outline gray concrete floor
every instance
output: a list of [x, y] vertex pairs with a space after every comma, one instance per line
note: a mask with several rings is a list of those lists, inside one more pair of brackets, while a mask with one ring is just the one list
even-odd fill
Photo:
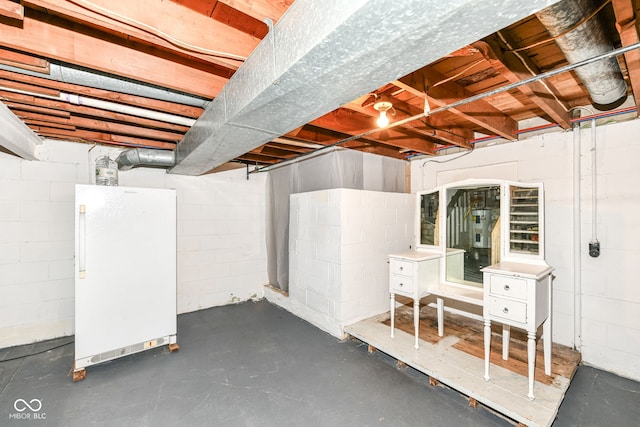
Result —
[[[398, 370], [394, 360], [379, 352], [368, 354], [366, 344], [350, 341], [340, 341], [264, 300], [205, 310], [178, 316], [178, 334], [179, 352], [169, 353], [166, 346], [88, 368], [86, 380], [74, 384], [69, 376], [74, 357], [71, 337], [31, 345], [0, 350], [0, 426], [89, 426], [370, 426], [506, 426], [512, 424], [484, 407], [470, 408], [465, 397], [446, 387], [428, 385], [428, 378], [410, 368]], [[580, 366], [553, 426], [637, 426], [640, 419], [640, 384], [596, 369]], [[60, 347], [27, 357], [20, 356], [54, 347]]]

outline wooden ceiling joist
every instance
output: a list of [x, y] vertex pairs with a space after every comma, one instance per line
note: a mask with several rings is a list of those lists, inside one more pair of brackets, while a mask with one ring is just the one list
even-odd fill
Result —
[[70, 117], [71, 113], [67, 111], [64, 111], [51, 108], [43, 107], [16, 102], [9, 101], [4, 103], [12, 110], [16, 111], [25, 111], [44, 114], [50, 117]]
[[[376, 129], [375, 121], [371, 118], [364, 117], [346, 109], [341, 108], [312, 121], [310, 124], [320, 127], [338, 131], [350, 136], [355, 136]], [[378, 130], [380, 131], [367, 136], [366, 139], [383, 144], [416, 151], [421, 153], [432, 154], [435, 147], [433, 143], [419, 138], [410, 137], [395, 128]]]
[[[427, 94], [429, 102], [439, 107], [443, 107], [475, 95], [453, 81], [444, 82], [446, 77], [432, 69], [426, 67], [393, 82], [399, 86], [418, 93]], [[447, 110], [475, 124], [480, 127], [510, 140], [516, 140], [517, 122], [484, 100], [472, 102]]]
[[22, 20], [24, 17], [24, 7], [19, 3], [7, 0], [0, 0], [0, 15], [5, 17], [18, 20]]
[[[612, 3], [616, 21], [616, 26], [623, 46], [631, 45], [639, 42], [640, 38], [638, 32], [638, 23], [632, 0], [612, 0]], [[636, 49], [623, 54], [624, 56], [636, 106], [640, 105], [640, 52]], [[637, 109], [636, 115], [640, 114], [640, 109]]]
[[[493, 68], [497, 70], [511, 83], [516, 83], [541, 73], [539, 69], [524, 52], [515, 54], [511, 49], [515, 44], [506, 31], [501, 33], [509, 45], [508, 46], [496, 35], [489, 36], [483, 41], [474, 44]], [[560, 101], [560, 95], [550, 82], [536, 81], [527, 85], [522, 85], [518, 89], [549, 116], [551, 120], [565, 130], [571, 128], [571, 118], [567, 108]]]
[[[230, 70], [236, 70], [243, 61], [232, 57], [246, 58], [261, 40], [250, 35], [227, 26], [208, 17], [169, 1], [143, 0], [130, 1], [126, 0], [92, 0], [88, 2], [83, 1], [23, 0], [26, 5], [102, 31], [108, 32], [124, 39], [141, 41], [161, 48], [178, 55], [197, 58], [202, 61], [218, 65]], [[167, 20], [170, 15], [173, 19]]]
[[73, 131], [63, 130], [41, 126], [34, 126], [32, 129], [43, 136], [48, 137], [54, 137], [67, 140], [81, 140], [87, 142], [103, 143], [108, 145], [129, 146], [136, 146], [171, 150], [175, 149], [176, 144], [168, 142], [136, 137], [113, 134], [80, 129]]
[[25, 54], [11, 50], [0, 48], [0, 63], [23, 69], [46, 74], [49, 74], [50, 70], [50, 63], [44, 59]]
[[196, 64], [179, 57], [161, 53], [158, 49], [134, 43], [84, 27], [45, 13], [27, 9], [22, 27], [3, 26], [0, 45], [11, 48], [128, 78], [208, 98], [214, 98], [220, 91], [228, 79], [218, 76], [214, 65]]

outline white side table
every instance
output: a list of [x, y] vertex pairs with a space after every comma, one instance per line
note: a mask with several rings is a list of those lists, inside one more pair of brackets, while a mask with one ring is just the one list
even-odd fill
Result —
[[414, 300], [414, 314], [415, 348], [419, 348], [418, 340], [419, 330], [419, 302], [421, 298], [425, 297], [430, 294], [427, 289], [429, 284], [437, 283], [439, 275], [439, 260], [442, 256], [442, 253], [418, 251], [407, 251], [407, 252], [392, 254], [389, 255], [389, 277], [391, 328], [391, 338], [394, 338], [395, 304], [395, 298], [396, 294], [411, 298]]
[[536, 330], [543, 323], [544, 356], [545, 374], [551, 376], [551, 344], [552, 340], [551, 331], [551, 275], [553, 268], [543, 263], [503, 262], [483, 268], [484, 296], [483, 316], [484, 320], [485, 380], [489, 380], [490, 351], [491, 339], [491, 321], [503, 323], [503, 359], [508, 360], [510, 325], [527, 330], [528, 370], [528, 397], [534, 400], [534, 381], [536, 338]]

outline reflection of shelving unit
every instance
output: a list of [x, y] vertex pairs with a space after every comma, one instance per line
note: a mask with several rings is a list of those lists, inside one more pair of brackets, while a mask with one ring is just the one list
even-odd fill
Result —
[[511, 251], [516, 252], [535, 255], [539, 253], [539, 196], [537, 188], [529, 188], [514, 186], [510, 186], [510, 197], [511, 195], [509, 230], [510, 234], [509, 239]]

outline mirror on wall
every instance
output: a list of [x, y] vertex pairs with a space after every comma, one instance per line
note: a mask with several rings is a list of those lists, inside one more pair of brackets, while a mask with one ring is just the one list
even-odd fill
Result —
[[421, 194], [420, 199], [420, 209], [419, 213], [420, 217], [420, 244], [424, 245], [439, 246], [439, 191], [435, 191], [430, 193]]
[[488, 185], [474, 187], [451, 187], [446, 190], [446, 244], [447, 250], [446, 261], [446, 280], [451, 282], [481, 287], [484, 278], [480, 269], [500, 261], [500, 185]]

